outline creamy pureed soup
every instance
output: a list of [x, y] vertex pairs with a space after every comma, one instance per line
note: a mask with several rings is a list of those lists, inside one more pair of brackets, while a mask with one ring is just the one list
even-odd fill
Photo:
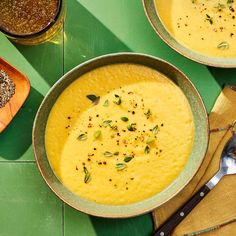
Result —
[[53, 170], [64, 185], [73, 192], [86, 199], [99, 203], [114, 205], [122, 205], [136, 202], [152, 196], [162, 191], [179, 175], [188, 161], [192, 149], [194, 134], [193, 116], [189, 103], [179, 87], [166, 77], [155, 70], [144, 66], [133, 64], [116, 64], [99, 68], [85, 74], [75, 81], [60, 95], [52, 109], [49, 116], [46, 129], [46, 151]]
[[215, 57], [236, 57], [236, 11], [235, 13], [236, 2], [229, 0], [167, 0], [155, 0], [157, 11], [160, 17], [167, 29], [173, 36], [178, 41], [185, 46], [204, 55]]

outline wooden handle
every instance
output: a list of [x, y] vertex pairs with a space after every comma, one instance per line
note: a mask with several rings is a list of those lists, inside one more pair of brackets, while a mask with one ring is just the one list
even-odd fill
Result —
[[201, 187], [199, 191], [184, 205], [171, 216], [163, 225], [154, 232], [153, 236], [167, 236], [171, 234], [171, 233], [180, 222], [185, 218], [200, 201], [210, 192], [210, 189], [205, 185], [202, 187]]

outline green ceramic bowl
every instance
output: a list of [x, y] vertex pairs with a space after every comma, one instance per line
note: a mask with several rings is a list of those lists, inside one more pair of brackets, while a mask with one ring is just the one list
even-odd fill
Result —
[[169, 45], [169, 46], [182, 55], [190, 59], [200, 63], [203, 64], [216, 67], [229, 68], [236, 68], [236, 57], [232, 58], [225, 58], [209, 57], [196, 52], [184, 46], [177, 41], [175, 39], [168, 31], [163, 24], [155, 7], [155, 0], [143, 0], [143, 4], [146, 15], [153, 28], [163, 41]]
[[[46, 182], [55, 194], [66, 203], [76, 209], [89, 214], [97, 216], [115, 218], [130, 217], [148, 212], [163, 204], [173, 197], [188, 184], [198, 170], [203, 160], [208, 144], [209, 133], [208, 130], [208, 119], [205, 107], [199, 94], [188, 78], [180, 71], [177, 68], [162, 60], [151, 56], [133, 53], [119, 53], [117, 54], [112, 54], [99, 57], [86, 62], [76, 67], [63, 76], [51, 89], [43, 101], [37, 113], [33, 128], [33, 144], [36, 161], [39, 169]], [[187, 164], [183, 171], [173, 183], [162, 192], [154, 196], [140, 202], [128, 205], [116, 206], [104, 205], [89, 201], [78, 196], [69, 191], [59, 180], [54, 173], [47, 158], [45, 147], [45, 130], [48, 117], [51, 109], [59, 96], [72, 82], [85, 73], [102, 66], [116, 63], [133, 63], [147, 66], [153, 68], [169, 77], [173, 81], [180, 87], [186, 96], [190, 104], [194, 116], [195, 130], [195, 135], [193, 149], [191, 155]]]

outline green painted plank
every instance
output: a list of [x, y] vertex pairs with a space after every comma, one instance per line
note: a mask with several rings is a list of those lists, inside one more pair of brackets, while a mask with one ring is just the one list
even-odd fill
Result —
[[29, 96], [24, 104], [13, 120], [10, 124], [2, 134], [0, 134], [0, 161], [9, 160], [34, 160], [34, 157], [31, 145], [32, 141], [32, 131], [33, 121], [38, 108], [44, 96], [38, 92], [35, 88], [31, 87], [31, 90]]
[[45, 184], [34, 163], [29, 164], [23, 163], [20, 164], [16, 163], [4, 163], [0, 162], [0, 219], [0, 236], [50, 236], [54, 235], [58, 236], [62, 236], [62, 213], [61, 215], [62, 204], [58, 199]]
[[97, 235], [93, 226], [91, 222], [90, 217], [86, 214], [80, 212], [66, 205], [65, 206], [65, 214], [64, 212], [65, 217], [64, 236], [95, 236]]
[[[16, 44], [14, 44], [15, 46], [36, 71], [40, 74], [44, 81], [51, 87], [63, 74], [63, 31], [62, 31], [56, 35], [51, 41], [39, 45], [31, 46], [27, 46]], [[36, 89], [39, 86], [37, 85]]]
[[[46, 93], [50, 87], [48, 84], [30, 64], [23, 56], [7, 38], [0, 32], [0, 57], [4, 58], [6, 60], [26, 75], [29, 79], [32, 87], [34, 87], [38, 92], [42, 94], [46, 94]], [[33, 51], [31, 51], [32, 55], [32, 57], [36, 57], [36, 55], [33, 55]]]
[[33, 160], [34, 157], [31, 145], [31, 136], [33, 121], [38, 108], [44, 96], [52, 84], [60, 78], [63, 73], [63, 31], [50, 42], [34, 46], [13, 45], [0, 33], [0, 56], [11, 63], [21, 71], [28, 76], [31, 83], [31, 90], [28, 98], [22, 108], [4, 132], [0, 136], [0, 160]]
[[127, 219], [108, 219], [102, 218], [92, 217], [92, 221], [95, 228], [98, 236], [147, 236], [151, 235], [153, 227], [152, 220], [151, 222], [150, 215], [146, 214], [146, 215], [136, 217]]
[[116, 52], [127, 51], [131, 50], [124, 44], [114, 35], [106, 28], [92, 15], [80, 4], [76, 0], [72, 0], [67, 3], [68, 7], [68, 11], [71, 14], [67, 14], [64, 29], [65, 29], [64, 52], [64, 68], [65, 72], [69, 70], [79, 64], [87, 60], [104, 54]]
[[220, 86], [222, 87], [226, 84], [236, 85], [236, 69], [231, 69], [215, 68], [209, 68], [210, 71]]

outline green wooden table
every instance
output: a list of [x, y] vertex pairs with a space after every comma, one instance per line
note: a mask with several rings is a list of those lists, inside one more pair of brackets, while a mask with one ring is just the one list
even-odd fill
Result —
[[45, 184], [36, 167], [31, 144], [31, 135], [33, 120], [39, 105], [49, 88], [66, 72], [75, 66], [91, 58], [104, 54], [115, 52], [130, 51], [146, 53], [162, 58], [176, 65], [189, 76], [200, 92], [209, 111], [225, 83], [236, 84], [236, 69], [224, 69], [208, 68], [191, 61], [179, 55], [163, 43], [154, 33], [145, 16], [142, 6], [141, 0], [67, 0], [67, 15], [63, 30], [53, 41], [37, 46], [24, 46], [12, 44], [0, 33], [0, 56], [6, 59], [27, 75], [31, 82], [31, 91], [28, 99], [5, 132], [0, 135], [0, 236], [99, 236], [124, 236], [128, 235], [141, 236], [150, 235], [153, 229], [152, 219], [150, 214], [128, 219], [107, 219], [92, 217], [74, 210], [59, 200]]

